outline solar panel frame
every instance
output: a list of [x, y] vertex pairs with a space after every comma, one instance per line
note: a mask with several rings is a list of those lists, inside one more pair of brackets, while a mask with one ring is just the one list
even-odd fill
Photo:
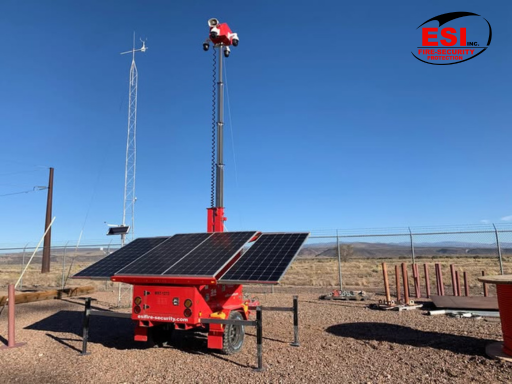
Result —
[[[217, 276], [225, 267], [243, 248], [257, 233], [257, 231], [239, 231], [237, 232], [216, 232], [198, 247], [184, 258], [166, 270], [161, 276], [170, 277], [210, 278]], [[196, 264], [201, 263], [203, 268], [211, 260], [215, 261], [208, 267], [202, 269], [196, 273], [191, 273], [188, 268], [191, 264]], [[215, 244], [214, 250], [216, 254], [212, 255], [211, 242], [215, 242], [230, 241], [230, 237], [235, 237], [230, 244], [224, 244], [229, 248], [227, 249], [218, 246], [219, 243]], [[222, 237], [228, 237], [228, 240], [223, 240]]]
[[[144, 256], [148, 252], [160, 246], [173, 237], [174, 236], [160, 236], [162, 237], [140, 238], [136, 239], [117, 250], [111, 254], [79, 272], [71, 277], [78, 279], [105, 280], [109, 280], [115, 273], [129, 264]], [[136, 246], [145, 241], [149, 242], [153, 241], [157, 244], [148, 244], [149, 246], [143, 247], [143, 250], [139, 252]], [[133, 251], [137, 252], [137, 256], [132, 254], [132, 258], [128, 258]], [[119, 263], [121, 261], [125, 261], [128, 260], [127, 264]], [[100, 272], [93, 272], [97, 270]]]
[[[245, 253], [241, 258], [234, 263], [232, 267], [221, 276], [218, 282], [220, 284], [278, 284], [289, 268], [292, 263], [295, 259], [309, 236], [310, 232], [275, 232], [273, 233], [263, 233]], [[267, 279], [262, 279], [270, 265], [277, 259], [279, 255], [286, 245], [277, 243], [274, 247], [279, 245], [278, 253], [270, 260], [268, 260], [269, 252], [272, 252], [272, 249], [267, 251], [265, 247], [271, 246], [274, 240], [267, 236], [283, 235], [284, 241], [288, 235], [291, 237], [296, 236], [292, 245], [297, 247], [283, 271], [278, 275], [276, 275], [279, 266], [275, 267], [273, 271], [271, 270]], [[249, 278], [243, 278], [247, 273], [249, 267], [255, 264], [258, 266], [266, 264], [265, 270], [261, 273], [252, 272]], [[285, 254], [278, 263], [278, 265], [290, 255]], [[253, 253], [259, 251], [260, 255], [255, 256], [251, 253], [251, 249]], [[264, 253], [264, 258], [258, 257]], [[265, 248], [260, 250], [261, 246]], [[254, 279], [251, 277], [257, 275]], [[298, 245], [294, 244], [299, 241]]]
[[[162, 276], [163, 273], [174, 265], [178, 263], [211, 237], [214, 233], [197, 233], [175, 234], [171, 239], [160, 246], [147, 252], [144, 256], [129, 264], [115, 273], [115, 275], [132, 276]], [[152, 268], [157, 272], [142, 272], [147, 269]], [[182, 251], [177, 256], [173, 258], [173, 254]], [[132, 272], [135, 267], [137, 272]], [[160, 268], [157, 267], [159, 263]], [[194, 237], [196, 239], [190, 239]]]

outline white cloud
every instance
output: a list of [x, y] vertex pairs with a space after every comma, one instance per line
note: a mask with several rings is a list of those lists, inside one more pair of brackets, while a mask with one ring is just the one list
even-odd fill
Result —
[[490, 220], [484, 219], [479, 221], [482, 223], [485, 224], [489, 224], [492, 222]]
[[503, 221], [512, 221], [512, 215], [507, 216], [503, 217], [500, 219]]

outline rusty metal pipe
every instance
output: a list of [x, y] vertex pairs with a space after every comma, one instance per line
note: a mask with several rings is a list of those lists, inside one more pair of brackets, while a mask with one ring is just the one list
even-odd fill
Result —
[[461, 296], [461, 289], [460, 280], [459, 271], [457, 271], [455, 272], [456, 280], [457, 296]]
[[404, 290], [404, 302], [407, 306], [409, 303], [409, 291], [408, 282], [407, 267], [405, 263], [402, 263], [401, 266], [402, 270], [402, 274]]
[[[487, 283], [484, 282], [483, 285], [484, 293], [484, 297], [488, 297], [488, 287]], [[485, 276], [485, 271], [482, 271], [482, 276]]]
[[434, 264], [435, 271], [436, 283], [436, 287], [437, 295], [441, 296], [441, 291], [439, 277], [439, 264], [437, 263]]
[[464, 283], [465, 295], [465, 296], [469, 296], [469, 286], [467, 276], [467, 274], [464, 270], [463, 275]]
[[8, 287], [8, 347], [12, 349], [15, 345], [15, 292], [15, 288], [13, 284], [9, 284]]
[[382, 267], [384, 282], [384, 286], [386, 298], [386, 304], [389, 305], [391, 301], [389, 286], [388, 276], [387, 267], [385, 262], [382, 263]]
[[15, 284], [9, 284], [8, 287], [8, 337], [7, 346], [0, 347], [0, 350], [3, 350], [22, 346], [27, 343], [16, 343], [15, 338], [15, 305], [16, 301], [15, 294]]
[[441, 296], [443, 296], [445, 295], [443, 279], [442, 274], [442, 269], [440, 264], [438, 264], [439, 266], [439, 281], [441, 293]]
[[457, 296], [456, 279], [455, 272], [453, 264], [450, 264], [450, 269], [452, 285], [453, 296]]
[[413, 267], [414, 272], [415, 276], [414, 278], [415, 288], [416, 298], [421, 298], [421, 293], [420, 278], [418, 264], [414, 264]]
[[397, 303], [399, 303], [401, 299], [400, 284], [399, 268], [398, 265], [395, 265], [395, 275], [396, 291], [396, 295]]
[[426, 291], [426, 297], [429, 298], [430, 298], [430, 284], [429, 277], [428, 264], [424, 264], [425, 285]]

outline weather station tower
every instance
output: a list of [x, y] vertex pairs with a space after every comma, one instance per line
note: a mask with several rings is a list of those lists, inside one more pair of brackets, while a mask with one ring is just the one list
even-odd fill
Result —
[[138, 52], [145, 52], [148, 48], [145, 41], [141, 39], [142, 47], [138, 49], [135, 48], [135, 34], [134, 32], [132, 50], [120, 53], [121, 55], [132, 54], [132, 60], [130, 69], [129, 82], [128, 122], [126, 148], [125, 174], [122, 225], [110, 225], [107, 235], [121, 235], [121, 246], [125, 245], [127, 235], [129, 234], [131, 241], [134, 237], [134, 232], [135, 214], [134, 216], [136, 197], [135, 193], [136, 181], [136, 139], [137, 117], [138, 72], [134, 55]]

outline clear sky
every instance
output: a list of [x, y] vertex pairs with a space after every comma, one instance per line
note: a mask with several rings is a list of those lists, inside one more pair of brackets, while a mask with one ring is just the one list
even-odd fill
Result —
[[[148, 52], [137, 56], [139, 80], [137, 147], [136, 237], [206, 230], [206, 209], [209, 205], [212, 54], [203, 52], [201, 45], [208, 33], [207, 20], [215, 16], [240, 35], [240, 43], [226, 63], [231, 122], [226, 108], [225, 187], [227, 230], [250, 229], [272, 231], [337, 228], [385, 227], [498, 222], [512, 214], [511, 197], [511, 50], [506, 48], [512, 34], [512, 3], [508, 1], [364, 1], [222, 1], [222, 7], [211, 1], [23, 1], [3, 0], [0, 15], [1, 56], [0, 65], [1, 102], [0, 107], [0, 245], [38, 241], [44, 229], [46, 191], [3, 196], [47, 184], [49, 166], [55, 167], [54, 216], [53, 238], [57, 241], [76, 240], [83, 227], [83, 239], [105, 239], [106, 222], [121, 223], [122, 213], [130, 57], [118, 53], [131, 49], [133, 32], [147, 39]], [[490, 48], [474, 60], [451, 66], [426, 65], [413, 58], [410, 51], [417, 45], [417, 26], [436, 15], [456, 11], [474, 12], [485, 17], [492, 24], [493, 38]]]

